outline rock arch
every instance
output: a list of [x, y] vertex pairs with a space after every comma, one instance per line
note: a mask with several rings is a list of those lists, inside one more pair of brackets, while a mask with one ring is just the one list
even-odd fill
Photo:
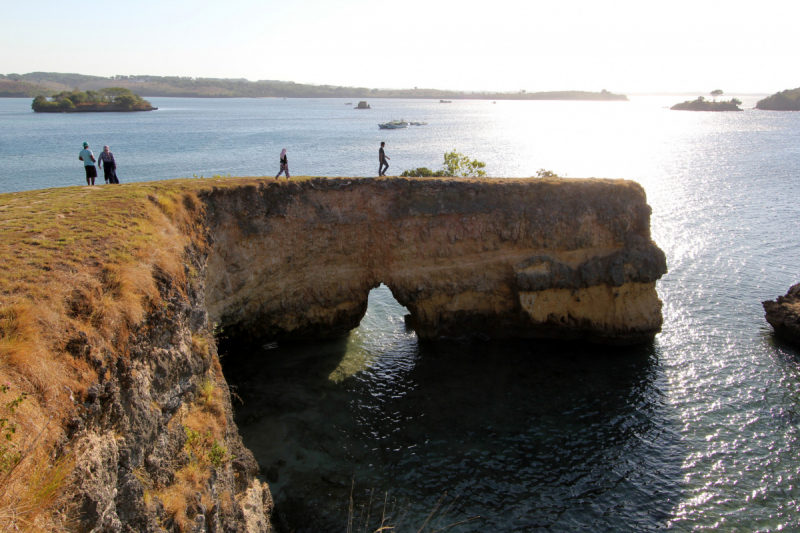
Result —
[[357, 326], [366, 309], [369, 290], [384, 282], [400, 304], [410, 309], [412, 324], [421, 338], [482, 334], [493, 337], [543, 337], [582, 338], [601, 342], [632, 343], [650, 340], [660, 330], [662, 319], [655, 283], [666, 271], [665, 255], [650, 239], [650, 211], [641, 185], [625, 180], [575, 179], [410, 180], [401, 178], [377, 179], [314, 179], [306, 181], [215, 190], [206, 193], [207, 219], [213, 247], [208, 259], [205, 302], [211, 319], [235, 334], [261, 339], [336, 337]]

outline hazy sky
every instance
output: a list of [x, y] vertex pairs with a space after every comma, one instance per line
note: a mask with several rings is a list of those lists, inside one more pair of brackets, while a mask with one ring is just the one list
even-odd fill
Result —
[[624, 92], [677, 92], [722, 89], [728, 92], [771, 92], [800, 86], [800, 62], [797, 55], [797, 24], [800, 19], [800, 2], [766, 0], [759, 2], [569, 0], [525, 1], [414, 0], [386, 1], [344, 0], [302, 0], [277, 2], [269, 0], [228, 0], [224, 2], [178, 0], [68, 3], [45, 0], [27, 3], [3, 1], [0, 22], [0, 74], [51, 71], [99, 75], [140, 74], [263, 79], [388, 88], [424, 87], [475, 90], [608, 90]]

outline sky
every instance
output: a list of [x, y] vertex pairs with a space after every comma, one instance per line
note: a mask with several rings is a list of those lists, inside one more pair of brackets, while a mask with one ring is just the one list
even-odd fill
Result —
[[0, 73], [69, 72], [102, 76], [139, 74], [276, 80], [376, 88], [429, 88], [490, 91], [607, 90], [626, 93], [705, 92], [718, 88], [729, 94], [770, 93], [800, 86], [800, 63], [797, 59], [796, 25], [800, 17], [800, 2], [767, 0], [760, 2], [569, 0], [526, 1], [518, 0], [415, 0], [377, 1], [355, 0], [228, 0], [224, 2], [178, 0], [77, 3], [38, 0], [34, 4], [0, 0]]

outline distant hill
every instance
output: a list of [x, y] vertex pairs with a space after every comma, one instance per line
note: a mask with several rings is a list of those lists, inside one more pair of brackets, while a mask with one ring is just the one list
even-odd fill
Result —
[[[500, 93], [480, 92], [482, 93], [431, 89], [372, 89], [361, 87], [345, 87], [329, 85], [314, 85], [272, 80], [249, 81], [245, 79], [224, 79], [150, 76], [146, 75], [116, 76], [109, 78], [76, 74], [35, 72], [27, 74], [0, 75], [0, 81], [11, 80], [37, 86], [42, 90], [52, 90], [47, 96], [67, 90], [97, 90], [112, 85], [129, 89], [146, 97], [170, 96], [175, 97], [286, 97], [327, 98], [331, 97], [352, 98], [480, 99], [491, 100], [579, 100], [602, 101], [628, 101], [627, 96], [603, 90], [599, 92], [573, 91]], [[0, 96], [35, 96], [39, 94], [7, 94], [0, 89]]]
[[50, 96], [55, 93], [55, 91], [28, 82], [5, 79], [0, 79], [0, 97], [25, 97], [46, 96]]
[[769, 110], [792, 111], [800, 111], [800, 88], [782, 91], [768, 97], [757, 102], [756, 109]]

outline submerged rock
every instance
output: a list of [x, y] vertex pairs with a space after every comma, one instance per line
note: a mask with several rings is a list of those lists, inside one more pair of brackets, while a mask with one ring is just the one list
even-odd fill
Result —
[[800, 344], [800, 283], [792, 286], [785, 296], [779, 296], [776, 301], [766, 301], [762, 302], [766, 313], [765, 318], [773, 327], [776, 335], [794, 343]]

